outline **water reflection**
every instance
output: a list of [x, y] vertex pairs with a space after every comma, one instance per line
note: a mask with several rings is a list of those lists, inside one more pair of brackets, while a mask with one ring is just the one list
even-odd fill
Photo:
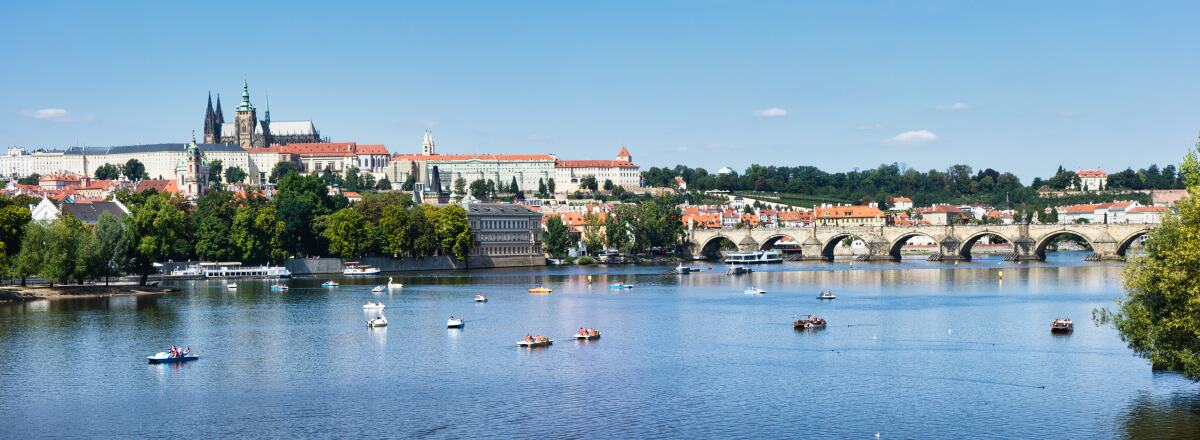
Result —
[[1194, 392], [1174, 393], [1164, 396], [1155, 396], [1145, 391], [1137, 395], [1120, 417], [1120, 429], [1125, 439], [1200, 439], [1200, 396]]

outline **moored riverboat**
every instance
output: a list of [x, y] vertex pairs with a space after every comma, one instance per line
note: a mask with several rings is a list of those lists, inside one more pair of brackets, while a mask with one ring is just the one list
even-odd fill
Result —
[[285, 267], [277, 266], [244, 266], [239, 262], [203, 262], [197, 264], [175, 269], [165, 275], [165, 278], [184, 279], [202, 279], [206, 278], [223, 279], [258, 278], [291, 278], [291, 273]]
[[343, 275], [350, 276], [367, 276], [380, 274], [380, 269], [364, 264], [352, 261], [345, 263], [345, 267], [343, 271]]
[[768, 251], [742, 252], [734, 253], [730, 253], [725, 256], [723, 262], [729, 264], [762, 264], [783, 263], [782, 254], [777, 251], [770, 250]]

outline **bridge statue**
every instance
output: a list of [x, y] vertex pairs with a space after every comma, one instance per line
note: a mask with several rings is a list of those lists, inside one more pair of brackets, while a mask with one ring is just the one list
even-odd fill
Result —
[[844, 241], [858, 239], [865, 243], [868, 253], [857, 258], [867, 260], [900, 260], [901, 248], [912, 238], [918, 236], [928, 237], [937, 244], [937, 249], [929, 259], [947, 261], [970, 260], [972, 247], [983, 237], [999, 237], [1011, 247], [1008, 258], [1018, 260], [1044, 260], [1047, 247], [1057, 238], [1064, 235], [1078, 236], [1089, 244], [1093, 251], [1088, 260], [1123, 260], [1130, 244], [1150, 231], [1152, 224], [1013, 224], [1007, 225], [889, 226], [817, 226], [794, 228], [710, 229], [691, 229], [687, 231], [687, 244], [694, 257], [717, 257], [725, 240], [736, 245], [740, 251], [770, 250], [780, 239], [787, 238], [799, 244], [801, 260], [832, 260], [836, 247]]

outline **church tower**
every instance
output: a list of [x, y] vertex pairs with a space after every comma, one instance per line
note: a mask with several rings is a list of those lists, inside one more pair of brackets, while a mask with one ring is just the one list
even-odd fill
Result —
[[219, 125], [216, 121], [216, 115], [213, 109], [212, 97], [210, 91], [208, 99], [205, 118], [203, 128], [204, 142], [208, 144], [218, 143], [219, 138]]
[[261, 147], [269, 147], [273, 142], [272, 135], [270, 131], [270, 126], [271, 122], [269, 100], [269, 94], [265, 94], [265, 110], [264, 119], [261, 124], [261, 129], [262, 133], [260, 143], [259, 141]]
[[632, 163], [632, 157], [627, 148], [623, 145], [619, 151], [616, 157], [616, 161], [627, 162]]
[[209, 166], [204, 154], [197, 145], [195, 136], [193, 131], [192, 141], [186, 146], [186, 152], [182, 161], [176, 165], [176, 179], [181, 191], [191, 200], [196, 200], [207, 192], [209, 180]]
[[235, 113], [235, 139], [238, 145], [245, 149], [256, 148], [254, 136], [258, 121], [256, 115], [256, 109], [250, 102], [248, 88], [248, 83], [244, 82], [242, 100]]
[[435, 149], [435, 145], [430, 132], [427, 129], [424, 134], [423, 144], [422, 155], [428, 156], [436, 154]]

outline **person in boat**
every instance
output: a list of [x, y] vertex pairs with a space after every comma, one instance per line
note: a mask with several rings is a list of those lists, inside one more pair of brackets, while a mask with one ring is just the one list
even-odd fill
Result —
[[524, 339], [525, 342], [532, 342], [532, 336], [529, 334], [527, 334]]
[[579, 335], [587, 335], [588, 333], [585, 329], [581, 327], [578, 332]]
[[182, 355], [186, 357], [186, 356], [190, 355], [190, 346], [188, 346], [183, 350]]

